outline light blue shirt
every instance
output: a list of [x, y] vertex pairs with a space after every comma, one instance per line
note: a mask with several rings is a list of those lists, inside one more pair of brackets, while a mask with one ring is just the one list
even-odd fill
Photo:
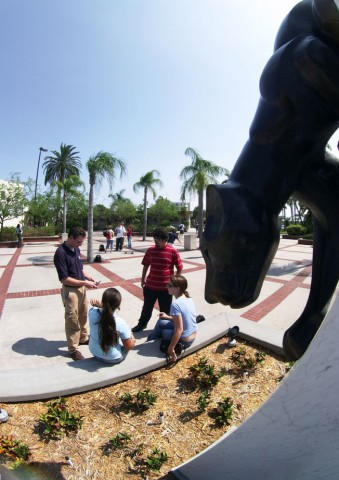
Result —
[[196, 312], [194, 303], [192, 298], [183, 296], [173, 300], [171, 305], [170, 312], [170, 316], [177, 315], [181, 315], [183, 322], [183, 331], [181, 335], [182, 339], [188, 337], [197, 330], [196, 319]]
[[90, 332], [89, 349], [92, 355], [103, 360], [111, 362], [117, 361], [121, 360], [123, 353], [123, 347], [122, 340], [126, 340], [132, 337], [131, 329], [124, 320], [120, 317], [114, 316], [116, 324], [116, 330], [119, 336], [119, 340], [117, 344], [109, 348], [108, 353], [104, 353], [100, 345], [99, 334], [99, 324], [101, 309], [92, 306], [89, 310], [89, 318]]

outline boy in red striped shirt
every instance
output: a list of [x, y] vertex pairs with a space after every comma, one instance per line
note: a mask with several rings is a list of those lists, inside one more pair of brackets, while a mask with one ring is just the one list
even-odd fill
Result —
[[[168, 292], [167, 285], [171, 276], [174, 272], [176, 266], [177, 274], [181, 273], [183, 266], [180, 256], [176, 249], [167, 244], [168, 234], [165, 229], [159, 227], [154, 230], [153, 237], [155, 245], [149, 248], [146, 252], [142, 262], [143, 267], [141, 281], [141, 285], [143, 289], [144, 299], [144, 303], [138, 323], [132, 330], [132, 332], [138, 332], [145, 329], [151, 317], [156, 300], [158, 300], [160, 311], [169, 314], [170, 308], [172, 301], [172, 297]], [[146, 278], [149, 269], [151, 270]]]

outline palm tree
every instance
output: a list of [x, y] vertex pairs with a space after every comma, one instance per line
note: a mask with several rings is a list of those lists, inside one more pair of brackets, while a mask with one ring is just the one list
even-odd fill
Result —
[[85, 186], [84, 182], [76, 175], [71, 175], [66, 178], [63, 182], [56, 180], [51, 181], [51, 186], [56, 186], [58, 191], [59, 192], [63, 191], [63, 203], [62, 218], [63, 232], [66, 232], [67, 205], [69, 196], [78, 193], [78, 187], [82, 186], [83, 187]]
[[123, 200], [124, 198], [124, 192], [127, 190], [123, 189], [114, 194], [110, 194], [107, 196], [111, 198], [113, 202]]
[[160, 176], [160, 172], [157, 170], [151, 170], [144, 175], [140, 177], [139, 181], [133, 185], [133, 190], [136, 194], [142, 187], [144, 191], [144, 198], [143, 202], [144, 210], [144, 222], [143, 241], [147, 240], [146, 239], [147, 227], [147, 195], [149, 190], [152, 194], [154, 199], [157, 193], [154, 187], [163, 185], [162, 181], [156, 176]]
[[75, 151], [76, 147], [61, 143], [60, 148], [60, 152], [56, 151], [52, 151], [53, 155], [44, 157], [43, 169], [45, 176], [45, 185], [50, 184], [53, 182], [59, 182], [58, 196], [61, 197], [61, 192], [63, 192], [63, 223], [62, 228], [64, 234], [66, 231], [66, 222], [67, 200], [67, 194], [63, 186], [66, 179], [71, 176], [79, 176], [82, 167], [79, 155], [78, 157], [79, 152]]
[[204, 192], [207, 186], [212, 183], [217, 183], [216, 177], [223, 174], [229, 175], [228, 169], [218, 166], [210, 161], [203, 159], [197, 151], [190, 147], [185, 150], [185, 154], [193, 159], [191, 164], [183, 168], [180, 174], [180, 179], [184, 181], [181, 190], [181, 199], [184, 201], [187, 194], [198, 194], [198, 223], [199, 229], [198, 233], [199, 239], [201, 239], [203, 222], [203, 200]]
[[106, 177], [108, 181], [110, 190], [116, 177], [117, 170], [120, 171], [119, 177], [121, 178], [126, 172], [126, 163], [121, 159], [108, 152], [101, 151], [96, 154], [91, 156], [88, 160], [86, 164], [89, 174], [89, 181], [90, 185], [89, 198], [88, 225], [88, 233], [87, 256], [88, 263], [93, 261], [93, 218], [94, 196], [94, 185], [101, 185], [102, 181]]

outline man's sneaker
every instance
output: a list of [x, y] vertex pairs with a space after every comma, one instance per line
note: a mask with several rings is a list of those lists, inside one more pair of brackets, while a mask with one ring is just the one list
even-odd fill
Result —
[[132, 332], [134, 333], [144, 330], [147, 326], [148, 325], [143, 325], [139, 323], [134, 327], [132, 328]]
[[83, 341], [80, 341], [79, 344], [82, 345], [89, 345], [89, 338], [88, 336], [87, 340]]
[[79, 350], [75, 350], [72, 354], [71, 352], [71, 358], [75, 361], [84, 360], [85, 358]]
[[182, 343], [178, 342], [174, 348], [174, 350], [178, 358], [182, 353], [184, 348]]

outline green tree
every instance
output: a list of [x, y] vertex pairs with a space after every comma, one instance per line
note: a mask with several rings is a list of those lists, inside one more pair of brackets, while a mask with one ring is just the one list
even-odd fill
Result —
[[165, 227], [177, 222], [179, 218], [179, 213], [177, 208], [175, 204], [166, 198], [160, 197], [156, 200], [154, 205], [151, 206], [148, 210], [148, 217], [150, 221], [154, 223], [158, 226], [163, 226]]
[[84, 187], [84, 182], [80, 180], [80, 178], [76, 175], [71, 175], [62, 181], [54, 180], [51, 184], [52, 186], [56, 186], [58, 191], [62, 191], [63, 193], [62, 221], [63, 232], [67, 232], [67, 224], [66, 226], [67, 218], [67, 206], [68, 200], [71, 195], [76, 195], [80, 186]]
[[43, 169], [45, 176], [45, 185], [50, 184], [53, 182], [58, 182], [58, 194], [63, 196], [63, 222], [62, 226], [64, 234], [66, 231], [67, 198], [68, 194], [67, 189], [69, 185], [66, 181], [70, 176], [74, 177], [75, 176], [79, 177], [81, 170], [81, 163], [79, 155], [78, 157], [79, 152], [75, 151], [76, 147], [61, 143], [60, 147], [60, 151], [52, 151], [53, 155], [44, 157]]
[[94, 187], [101, 184], [105, 177], [108, 181], [110, 189], [111, 189], [118, 170], [120, 178], [126, 173], [126, 163], [121, 159], [108, 152], [100, 151], [89, 158], [86, 164], [89, 174], [89, 181], [90, 185], [89, 198], [88, 225], [87, 261], [92, 262], [93, 260], [93, 219], [94, 197]]
[[180, 179], [184, 182], [181, 189], [181, 199], [184, 201], [187, 195], [198, 194], [198, 209], [199, 239], [201, 239], [203, 223], [203, 210], [204, 204], [203, 200], [204, 196], [204, 192], [207, 186], [212, 183], [217, 183], [217, 177], [221, 175], [228, 175], [229, 173], [227, 169], [219, 166], [210, 161], [204, 159], [197, 151], [190, 147], [185, 150], [185, 155], [189, 156], [192, 160], [191, 164], [183, 168], [180, 174]]
[[18, 174], [13, 174], [9, 181], [0, 181], [0, 227], [2, 232], [5, 220], [11, 220], [22, 216], [24, 212], [24, 209], [27, 203], [24, 193], [24, 185], [20, 181]]
[[111, 206], [112, 217], [114, 222], [118, 222], [119, 220], [124, 221], [126, 225], [133, 223], [134, 219], [136, 215], [136, 209], [133, 203], [130, 199], [126, 198], [121, 198], [114, 201]]
[[156, 178], [161, 175], [158, 170], [152, 170], [141, 176], [138, 182], [133, 185], [133, 191], [136, 193], [142, 188], [144, 192], [143, 205], [144, 212], [144, 216], [143, 223], [144, 221], [143, 236], [143, 240], [146, 241], [147, 227], [147, 198], [148, 192], [152, 192], [153, 198], [155, 198], [157, 193], [156, 194], [155, 186], [161, 187], [163, 184], [160, 178]]

